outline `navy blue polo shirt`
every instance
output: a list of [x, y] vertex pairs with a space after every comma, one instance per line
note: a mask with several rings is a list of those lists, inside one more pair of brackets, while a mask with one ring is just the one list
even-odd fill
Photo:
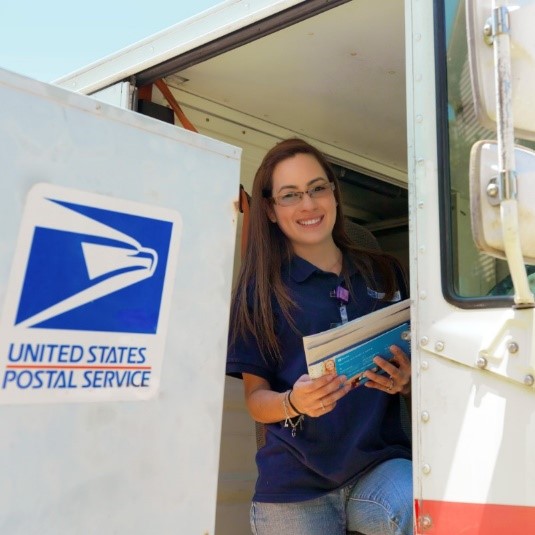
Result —
[[[305, 417], [302, 428], [292, 438], [291, 429], [280, 422], [266, 425], [266, 443], [257, 453], [256, 460], [259, 473], [253, 501], [281, 503], [309, 500], [351, 483], [367, 470], [386, 460], [397, 458], [411, 459], [411, 449], [409, 441], [401, 426], [399, 396], [360, 386], [338, 401], [334, 410], [317, 418]], [[322, 271], [302, 258], [294, 256], [290, 263], [282, 267], [282, 278], [297, 306], [292, 316], [300, 335], [289, 325], [275, 302], [276, 330], [282, 350], [281, 363], [266, 362], [254, 340], [238, 339], [229, 349], [227, 360], [227, 374], [238, 378], [244, 372], [267, 379], [273, 391], [283, 392], [291, 388], [298, 378], [307, 372], [302, 337], [329, 329], [341, 321], [338, 299], [331, 297], [331, 292], [343, 282], [343, 277]], [[350, 274], [355, 298], [351, 298], [347, 306], [347, 317], [351, 320], [390, 304], [378, 299], [376, 288], [368, 288], [362, 276], [354, 268]]]

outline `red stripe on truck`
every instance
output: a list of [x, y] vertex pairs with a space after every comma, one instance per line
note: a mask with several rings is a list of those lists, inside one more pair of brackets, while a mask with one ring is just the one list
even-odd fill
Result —
[[535, 533], [535, 507], [508, 505], [464, 503], [427, 500], [415, 500], [415, 511], [417, 523], [416, 534], [421, 535], [518, 535]]

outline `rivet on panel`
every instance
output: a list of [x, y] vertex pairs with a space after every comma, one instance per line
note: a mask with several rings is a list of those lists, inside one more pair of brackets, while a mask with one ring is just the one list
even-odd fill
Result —
[[420, 339], [420, 345], [425, 346], [429, 343], [429, 338], [426, 336], [425, 336]]
[[428, 422], [430, 418], [430, 415], [428, 411], [423, 411], [421, 414], [421, 420], [424, 422]]
[[427, 475], [428, 474], [431, 472], [431, 468], [429, 464], [424, 464], [422, 467], [422, 472]]
[[435, 344], [435, 350], [439, 352], [443, 351], [445, 347], [445, 346], [444, 342], [440, 341], [437, 341]]
[[424, 203], [423, 201], [419, 201], [418, 204], [418, 208], [422, 209], [424, 207]]
[[425, 300], [427, 296], [427, 294], [425, 290], [421, 290], [423, 291], [420, 291], [419, 296], [421, 300]]
[[423, 122], [423, 116], [420, 114], [416, 116], [416, 122], [421, 123]]
[[533, 376], [534, 375], [528, 374], [524, 377], [524, 384], [527, 386], [533, 386], [535, 380]]
[[422, 245], [422, 246], [419, 247], [419, 252], [423, 254], [424, 253], [426, 252], [426, 247]]
[[422, 361], [421, 364], [421, 369], [423, 370], [427, 370], [429, 368], [429, 364], [428, 361]]
[[509, 353], [514, 354], [518, 352], [519, 348], [518, 344], [516, 342], [512, 341], [511, 341], [507, 344], [507, 348], [509, 352]]
[[476, 361], [476, 366], [481, 369], [482, 369], [486, 368], [488, 363], [487, 359], [483, 356], [479, 356]]
[[430, 516], [428, 515], [424, 515], [419, 517], [419, 523], [420, 527], [424, 530], [430, 529], [432, 526], [432, 520]]

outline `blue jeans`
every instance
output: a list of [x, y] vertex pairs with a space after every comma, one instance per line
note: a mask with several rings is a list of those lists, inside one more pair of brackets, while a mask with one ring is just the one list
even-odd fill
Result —
[[413, 529], [412, 463], [404, 459], [394, 459], [382, 463], [366, 473], [355, 483], [309, 501], [288, 503], [276, 503], [254, 502], [251, 507], [251, 527], [254, 535], [344, 535], [349, 532], [360, 532], [366, 535], [412, 535]]

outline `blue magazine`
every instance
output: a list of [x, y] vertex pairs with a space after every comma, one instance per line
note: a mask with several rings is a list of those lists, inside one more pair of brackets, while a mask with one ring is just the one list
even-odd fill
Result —
[[363, 371], [372, 370], [379, 374], [383, 371], [374, 364], [373, 358], [378, 355], [387, 359], [391, 357], [390, 346], [396, 344], [410, 357], [410, 316], [409, 299], [398, 303], [394, 304], [330, 330], [307, 337], [303, 339], [309, 374], [313, 379], [328, 373], [336, 373], [340, 375], [344, 375], [356, 386], [365, 382], [367, 378], [363, 377]]

